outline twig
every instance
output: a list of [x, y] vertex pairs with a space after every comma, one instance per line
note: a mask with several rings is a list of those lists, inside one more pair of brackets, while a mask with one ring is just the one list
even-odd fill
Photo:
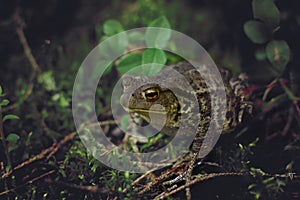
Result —
[[[151, 174], [152, 175], [153, 175], [153, 171], [154, 171], [158, 168], [151, 170], [142, 175], [136, 179], [131, 183], [131, 187], [135, 186], [135, 185], [145, 178], [147, 176]], [[128, 188], [125, 188], [122, 192], [124, 193], [128, 191]]]
[[[256, 176], [255, 174], [251, 174], [239, 172], [228, 172], [226, 173], [213, 173], [202, 176], [198, 178], [196, 178], [188, 183], [177, 188], [169, 192], [164, 192], [161, 194], [155, 197], [154, 199], [163, 199], [178, 192], [187, 188], [197, 183], [205, 181], [212, 178], [228, 176], [250, 176], [254, 177]], [[271, 174], [261, 171], [259, 175], [261, 176], [268, 177], [287, 178], [291, 179], [289, 180], [300, 179], [300, 176], [295, 174], [296, 173], [278, 174]]]
[[[14, 23], [15, 21], [17, 25], [16, 32], [18, 36], [19, 40], [23, 47], [25, 56], [26, 56], [31, 66], [32, 70], [31, 76], [30, 77], [29, 84], [26, 90], [24, 96], [23, 94], [22, 100], [24, 101], [31, 95], [34, 85], [34, 80], [40, 70], [40, 68], [36, 60], [31, 51], [31, 49], [24, 33], [24, 22], [20, 16], [18, 10], [15, 15], [13, 17]], [[11, 105], [4, 108], [3, 111], [4, 112], [16, 108], [17, 104], [18, 103], [15, 103]]]
[[[74, 138], [77, 134], [76, 132], [72, 132], [67, 135], [58, 143], [53, 143], [52, 146], [48, 147], [48, 148], [43, 150], [42, 152], [35, 156], [29, 159], [18, 165], [9, 171], [1, 175], [2, 180], [3, 179], [6, 178], [10, 175], [15, 171], [21, 168], [34, 162], [35, 161], [40, 160], [46, 158], [46, 160], [47, 160], [57, 152], [63, 145], [69, 141], [74, 139]], [[113, 120], [109, 120], [107, 121], [103, 121], [98, 123], [94, 123], [86, 126], [87, 127], [93, 127], [99, 125], [115, 124], [116, 122]]]
[[288, 116], [287, 121], [282, 131], [281, 130], [281, 135], [283, 136], [287, 135], [290, 128], [293, 120], [294, 112], [293, 107], [290, 107], [289, 111], [288, 112]]
[[[44, 150], [39, 154], [20, 164], [15, 167], [11, 170], [5, 173], [1, 176], [2, 179], [6, 178], [15, 171], [19, 169], [24, 167], [25, 166], [30, 164], [35, 161], [40, 160], [44, 158], [49, 154], [54, 155], [52, 154], [56, 153], [61, 146], [70, 140], [71, 140], [76, 136], [76, 132], [73, 132], [71, 133], [64, 137], [65, 138], [58, 143], [59, 144], [54, 144], [50, 147]], [[48, 157], [47, 158], [48, 160]]]
[[32, 183], [38, 180], [43, 178], [44, 177], [54, 173], [55, 171], [56, 173], [56, 170], [52, 170], [50, 171], [45, 173], [39, 176], [32, 179], [26, 183], [24, 184], [11, 189], [8, 189], [2, 192], [0, 192], [0, 196], [6, 195], [7, 194], [13, 191], [15, 191], [15, 190], [25, 186], [26, 185], [30, 183]]
[[214, 173], [206, 175], [203, 177], [197, 178], [193, 180], [192, 180], [188, 183], [173, 190], [167, 193], [163, 193], [154, 198], [155, 199], [163, 199], [178, 192], [187, 188], [199, 182], [206, 181], [206, 180], [222, 176], [242, 176], [246, 174], [235, 172], [231, 172], [229, 173]]
[[53, 149], [49, 154], [46, 159], [47, 160], [55, 154], [64, 144], [71, 140], [75, 137], [77, 133], [75, 132], [73, 132], [64, 137], [64, 139], [62, 140], [56, 145], [55, 146]]
[[167, 179], [171, 177], [175, 173], [180, 173], [180, 170], [183, 174], [184, 172], [182, 171], [185, 166], [184, 163], [181, 163], [177, 165], [176, 166], [171, 168], [171, 169], [166, 170], [165, 173], [163, 173], [158, 177], [154, 180], [156, 181], [150, 183], [145, 186], [143, 190], [139, 191], [138, 194], [142, 194], [148, 191], [153, 187], [157, 185], [162, 182], [162, 181]]
[[59, 181], [54, 181], [51, 179], [45, 179], [45, 182], [50, 183], [52, 183], [66, 187], [67, 187], [77, 190], [85, 191], [93, 193], [97, 193], [98, 191], [98, 187], [97, 185], [91, 186], [87, 186], [72, 184]]

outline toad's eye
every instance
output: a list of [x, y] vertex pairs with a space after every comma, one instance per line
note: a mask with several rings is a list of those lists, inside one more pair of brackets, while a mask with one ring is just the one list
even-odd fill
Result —
[[154, 101], [158, 99], [159, 95], [159, 89], [157, 88], [148, 88], [150, 89], [146, 89], [144, 92], [144, 95], [145, 99], [149, 100], [150, 101]]

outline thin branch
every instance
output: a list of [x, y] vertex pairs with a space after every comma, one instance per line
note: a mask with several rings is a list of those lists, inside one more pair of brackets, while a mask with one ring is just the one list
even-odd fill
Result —
[[46, 179], [45, 182], [63, 186], [63, 187], [67, 187], [72, 189], [84, 191], [93, 193], [97, 193], [98, 191], [98, 186], [96, 185], [91, 186], [87, 186], [72, 184], [59, 181], [54, 181], [51, 179]]
[[[24, 101], [31, 95], [34, 85], [34, 81], [37, 75], [40, 70], [40, 68], [35, 58], [32, 53], [23, 29], [24, 29], [24, 22], [22, 18], [20, 16], [18, 10], [15, 15], [13, 17], [13, 21], [16, 22], [17, 25], [16, 32], [18, 36], [20, 42], [23, 47], [24, 51], [24, 53], [31, 66], [32, 70], [32, 72], [30, 76], [29, 85], [28, 85], [24, 95], [23, 94], [22, 100]], [[17, 107], [17, 103], [15, 103], [11, 105], [4, 108], [3, 111], [4, 112], [14, 109]]]
[[[42, 152], [35, 156], [29, 159], [18, 165], [11, 170], [1, 175], [2, 180], [3, 179], [6, 178], [10, 175], [15, 171], [28, 165], [38, 160], [40, 160], [46, 158], [47, 161], [51, 156], [52, 156], [65, 144], [69, 141], [73, 140], [74, 138], [77, 134], [76, 132], [72, 132], [67, 135], [58, 143], [53, 143], [52, 146], [48, 147], [48, 148], [43, 150]], [[113, 120], [107, 120], [109, 121], [104, 121], [96, 123], [91, 124], [86, 126], [88, 128], [93, 127], [99, 125], [106, 125], [113, 124], [117, 123]]]
[[223, 176], [241, 176], [245, 175], [245, 174], [237, 172], [230, 172], [228, 173], [214, 173], [203, 176], [199, 178], [197, 178], [184, 185], [177, 188], [169, 192], [165, 193], [165, 192], [161, 194], [154, 198], [155, 199], [163, 199], [180, 191], [186, 189], [186, 188], [191, 186], [199, 182], [202, 182], [207, 180], [210, 179]]
[[5, 173], [1, 176], [2, 179], [6, 178], [10, 175], [15, 171], [34, 162], [35, 161], [40, 160], [44, 158], [49, 154], [53, 155], [53, 154], [57, 152], [60, 147], [67, 142], [71, 140], [76, 136], [76, 132], [73, 132], [71, 133], [64, 137], [65, 138], [58, 143], [59, 144], [54, 144], [50, 147], [44, 150], [39, 154], [33, 157], [18, 165], [11, 170]]
[[0, 196], [6, 195], [7, 194], [20, 188], [25, 186], [26, 185], [30, 183], [32, 183], [40, 179], [44, 178], [44, 177], [54, 173], [55, 171], [56, 173], [56, 170], [53, 170], [49, 171], [41, 175], [30, 180], [24, 184], [11, 189], [8, 189], [2, 192], [0, 192]]

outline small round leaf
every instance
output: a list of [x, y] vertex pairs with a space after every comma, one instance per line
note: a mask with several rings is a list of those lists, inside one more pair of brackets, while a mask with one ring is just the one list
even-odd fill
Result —
[[151, 48], [150, 49], [146, 49], [144, 53], [143, 52], [142, 60], [142, 64], [153, 63], [165, 64], [167, 59], [166, 56], [165, 52], [163, 50]]
[[280, 19], [280, 12], [274, 3], [273, 0], [253, 0], [252, 2], [253, 14], [256, 19], [259, 19], [266, 23], [269, 26], [273, 28], [277, 27], [279, 25]]
[[124, 30], [121, 24], [116, 20], [110, 19], [105, 22], [103, 26], [103, 30], [106, 35], [111, 36], [121, 32], [124, 31]]
[[249, 39], [254, 43], [258, 44], [262, 44], [268, 41], [271, 37], [271, 32], [264, 23], [258, 21], [250, 20], [244, 24], [244, 30]]
[[255, 51], [255, 56], [258, 61], [262, 61], [266, 59], [266, 53], [264, 48], [261, 48]]
[[[142, 64], [146, 64], [150, 63], [151, 65], [150, 64], [147, 68], [143, 68], [144, 71], [143, 74], [148, 75], [152, 75], [156, 74], [161, 71], [161, 70], [164, 66], [165, 62], [166, 64], [167, 59], [166, 55], [164, 51], [159, 49], [157, 49], [151, 48], [144, 51], [142, 58]], [[159, 64], [161, 65], [156, 65]]]
[[16, 134], [12, 133], [11, 133], [6, 137], [6, 141], [15, 143], [16, 142], [21, 138]]
[[142, 57], [143, 56], [139, 53], [132, 53], [122, 58], [117, 67], [117, 70], [122, 73], [125, 73], [130, 70], [136, 67], [141, 65]]
[[272, 65], [278, 69], [278, 70], [283, 71], [290, 59], [290, 49], [287, 43], [284, 41], [272, 40], [274, 41], [269, 42], [266, 47], [266, 54], [268, 59], [272, 64]]
[[[153, 21], [149, 24], [149, 26], [146, 31], [146, 43], [148, 47], [151, 47], [164, 48], [167, 44], [171, 36], [170, 24], [169, 23], [166, 17], [163, 16], [163, 17], [158, 18]], [[160, 28], [162, 29], [153, 28], [156, 27]]]
[[7, 106], [9, 104], [9, 100], [5, 99], [0, 102], [0, 106]]

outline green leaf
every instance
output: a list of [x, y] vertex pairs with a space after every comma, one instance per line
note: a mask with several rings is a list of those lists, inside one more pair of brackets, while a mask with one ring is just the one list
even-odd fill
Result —
[[53, 71], [48, 71], [43, 73], [38, 76], [38, 82], [42, 84], [43, 84], [43, 85], [47, 91], [53, 91], [57, 89], [56, 87], [56, 83], [53, 75]]
[[266, 52], [268, 60], [269, 60], [274, 67], [275, 67], [281, 72], [283, 71], [290, 59], [290, 49], [287, 43], [284, 41], [272, 40], [274, 41], [269, 42], [266, 47]]
[[163, 17], [160, 17], [156, 19], [149, 23], [149, 27], [157, 27], [166, 28], [170, 28], [170, 26], [169, 22], [165, 16], [161, 16]]
[[0, 106], [5, 106], [9, 104], [9, 100], [5, 99], [0, 102]]
[[277, 27], [279, 25], [280, 19], [280, 12], [274, 3], [273, 0], [253, 0], [252, 3], [253, 12], [254, 18], [259, 19], [264, 22], [269, 26], [273, 28]]
[[19, 117], [15, 115], [9, 114], [7, 116], [6, 114], [3, 118], [3, 122], [5, 122], [7, 120], [19, 119]]
[[64, 95], [60, 95], [60, 97], [58, 103], [60, 107], [68, 107], [69, 105], [69, 101]]
[[136, 31], [132, 31], [132, 33], [131, 31], [129, 35], [128, 33], [128, 36], [130, 43], [143, 42], [144, 42], [145, 38], [144, 39], [144, 34], [143, 34], [140, 32]]
[[262, 44], [268, 41], [271, 37], [271, 32], [264, 23], [258, 21], [250, 20], [244, 24], [244, 31], [250, 40], [254, 43], [258, 44]]
[[111, 72], [111, 71], [113, 67], [113, 62], [111, 62], [107, 67], [106, 65], [105, 71], [104, 69], [103, 75], [105, 75]]
[[123, 31], [124, 31], [124, 30], [121, 24], [116, 20], [111, 19], [106, 21], [105, 22], [103, 26], [103, 30], [106, 35], [111, 36], [119, 33]]
[[17, 134], [11, 133], [6, 137], [6, 141], [16, 143], [20, 138]]
[[[166, 64], [167, 59], [166, 55], [164, 51], [159, 49], [149, 48], [151, 49], [146, 49], [142, 57], [142, 64], [149, 64], [149, 63], [153, 64], [143, 68], [143, 71], [145, 75], [152, 75], [156, 74], [161, 71], [161, 70], [164, 66], [165, 62]], [[161, 64], [159, 65], [156, 64]]]
[[8, 151], [9, 153], [13, 151], [18, 148], [18, 145], [14, 144], [8, 147]]
[[165, 64], [167, 59], [166, 56], [165, 52], [164, 51], [159, 49], [149, 48], [150, 49], [146, 49], [143, 54], [142, 59], [142, 64], [153, 63]]
[[127, 55], [123, 58], [122, 59], [119, 63], [117, 67], [117, 70], [122, 73], [125, 73], [130, 70], [136, 67], [141, 65], [142, 55], [139, 53], [132, 53], [128, 55]]
[[255, 56], [258, 61], [262, 61], [266, 59], [266, 54], [265, 49], [262, 48], [255, 51]]
[[128, 37], [126, 33], [124, 32], [122, 32], [112, 38], [106, 36], [101, 38], [103, 40], [102, 43], [99, 47], [100, 55], [103, 55], [105, 59], [111, 60], [111, 58], [113, 58], [116, 56], [122, 55], [126, 49], [126, 48], [128, 44]]
[[[167, 45], [171, 35], [170, 25], [166, 17], [163, 16], [156, 19], [150, 23], [148, 28], [147, 28], [145, 36], [146, 36], [145, 40], [148, 47], [152, 47], [163, 48]], [[153, 27], [157, 27], [162, 28], [164, 29], [158, 29]]]
[[121, 122], [121, 128], [122, 130], [126, 130], [128, 124], [129, 116], [130, 115], [124, 115], [123, 117], [122, 115]]
[[3, 90], [1, 86], [0, 87], [0, 97], [2, 94]]

